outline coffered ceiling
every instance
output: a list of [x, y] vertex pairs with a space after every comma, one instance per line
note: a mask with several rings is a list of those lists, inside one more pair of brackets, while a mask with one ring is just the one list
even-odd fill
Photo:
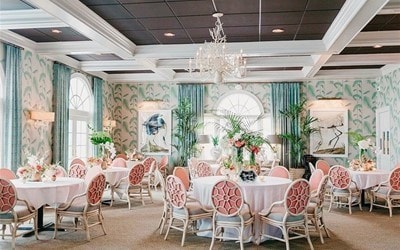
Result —
[[[221, 19], [228, 43], [227, 50], [231, 53], [237, 53], [242, 49], [247, 60], [248, 72], [245, 78], [226, 77], [224, 82], [260, 82], [283, 81], [329, 78], [335, 79], [353, 77], [361, 78], [379, 76], [385, 71], [400, 64], [400, 0], [205, 0], [8, 0], [2, 0], [0, 4], [0, 40], [33, 50], [47, 57], [106, 79], [111, 82], [152, 82], [205, 83], [212, 82], [212, 78], [200, 78], [194, 74], [188, 73], [189, 59], [194, 57], [198, 48], [206, 41], [212, 41], [208, 30], [214, 27], [215, 18], [211, 17], [214, 12], [225, 13]], [[272, 29], [284, 29], [283, 33], [273, 33]], [[165, 36], [167, 32], [175, 34], [171, 37]], [[379, 48], [372, 48], [376, 45], [383, 46]]]

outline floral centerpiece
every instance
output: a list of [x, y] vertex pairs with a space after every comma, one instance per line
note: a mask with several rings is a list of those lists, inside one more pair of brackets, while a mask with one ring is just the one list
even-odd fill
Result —
[[359, 152], [358, 159], [354, 159], [350, 161], [350, 169], [360, 171], [372, 171], [376, 169], [375, 163], [372, 159], [368, 158], [366, 154], [369, 149], [373, 150], [374, 146], [371, 140], [370, 136], [363, 136], [360, 134], [356, 132], [349, 132], [350, 139], [353, 144], [359, 148]]
[[111, 136], [107, 133], [109, 132], [101, 131], [95, 131], [89, 124], [88, 127], [92, 132], [90, 135], [90, 140], [93, 145], [98, 146], [100, 147], [101, 155], [103, 158], [112, 159], [116, 156], [116, 151]]
[[29, 154], [27, 158], [27, 163], [19, 168], [18, 168], [17, 172], [17, 176], [23, 180], [24, 181], [28, 180], [35, 181], [41, 181], [43, 176], [44, 177], [51, 178], [56, 174], [58, 164], [53, 164], [49, 165], [44, 163], [44, 157], [39, 158], [39, 157], [35, 155]]

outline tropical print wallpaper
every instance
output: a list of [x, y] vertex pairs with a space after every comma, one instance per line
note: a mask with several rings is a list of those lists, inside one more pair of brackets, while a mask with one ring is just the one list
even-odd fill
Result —
[[[391, 112], [391, 132], [392, 136], [391, 145], [392, 150], [391, 161], [394, 166], [400, 160], [400, 132], [400, 110], [399, 106], [400, 100], [400, 68], [397, 69], [376, 79], [313, 80], [307, 81], [302, 84], [302, 95], [306, 97], [310, 108], [315, 104], [317, 99], [321, 97], [335, 97], [342, 98], [341, 105], [349, 110], [348, 125], [350, 131], [355, 131], [365, 134], [373, 134], [375, 130], [375, 109], [389, 105]], [[113, 83], [105, 82], [104, 88], [103, 106], [104, 118], [109, 118], [117, 121], [117, 126], [112, 132], [116, 147], [118, 152], [130, 151], [137, 146], [138, 130], [138, 107], [142, 102], [155, 100], [162, 101], [171, 109], [177, 106], [178, 85], [168, 83], [130, 84]], [[26, 161], [26, 152], [46, 156], [47, 161], [51, 162], [51, 146], [52, 130], [51, 125], [36, 123], [28, 119], [29, 110], [36, 110], [53, 111], [52, 100], [53, 90], [52, 86], [53, 62], [25, 48], [22, 52], [22, 87], [24, 116], [22, 122], [23, 130], [22, 161]], [[220, 97], [229, 91], [235, 90], [240, 86], [243, 90], [248, 91], [258, 97], [262, 104], [265, 112], [271, 112], [270, 104], [271, 95], [270, 84], [235, 84], [205, 85], [205, 112], [210, 112]], [[348, 158], [326, 158], [331, 164], [337, 163], [348, 166], [348, 160], [357, 157], [358, 149], [350, 145]]]

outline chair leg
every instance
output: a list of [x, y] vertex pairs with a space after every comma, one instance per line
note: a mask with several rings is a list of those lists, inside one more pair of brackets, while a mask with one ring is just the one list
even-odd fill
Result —
[[89, 241], [91, 240], [89, 228], [88, 222], [88, 218], [85, 216], [82, 217], [84, 225], [86, 232], [87, 240]]
[[39, 240], [38, 233], [38, 219], [37, 212], [36, 210], [36, 215], [34, 219], [34, 228], [35, 236], [36, 240]]
[[186, 235], [189, 222], [189, 221], [187, 218], [184, 223], [183, 233], [182, 238], [181, 246], [183, 247], [184, 245]]
[[164, 240], [167, 240], [168, 235], [173, 222], [174, 218], [170, 218], [170, 220], [167, 230], [166, 234], [164, 238]]
[[212, 250], [213, 246], [215, 242], [216, 232], [216, 227], [214, 219], [212, 222], [213, 229], [212, 236], [212, 240], [210, 246], [210, 248], [208, 249]]
[[388, 201], [388, 205], [389, 213], [390, 217], [392, 217], [392, 200], [389, 199]]
[[283, 226], [282, 230], [283, 234], [283, 237], [285, 241], [286, 249], [286, 250], [290, 250], [289, 241], [289, 236], [288, 231], [286, 227], [287, 226]]
[[[305, 233], [307, 238], [308, 244], [309, 242], [310, 248], [312, 250], [314, 250], [314, 248], [310, 238], [309, 230], [308, 228], [307, 221], [305, 221]], [[322, 236], [320, 233], [321, 238], [322, 240]]]
[[103, 218], [101, 211], [99, 211], [98, 215], [98, 219], [102, 228], [104, 235], [106, 235], [107, 234], [104, 227]]
[[351, 196], [349, 197], [348, 198], [348, 202], [349, 210], [349, 214], [352, 214], [351, 203], [352, 205], [352, 200]]
[[59, 217], [57, 213], [57, 211], [55, 215], [54, 231], [53, 238], [56, 239], [57, 237], [58, 227], [59, 221]]

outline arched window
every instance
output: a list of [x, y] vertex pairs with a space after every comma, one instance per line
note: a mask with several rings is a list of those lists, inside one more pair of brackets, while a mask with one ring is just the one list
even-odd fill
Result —
[[[249, 92], [242, 90], [234, 90], [227, 93], [220, 97], [214, 106], [214, 110], [218, 111], [225, 110], [238, 115], [246, 117], [247, 120], [252, 121], [256, 120], [259, 115], [264, 114], [264, 117], [264, 118], [257, 121], [253, 123], [252, 130], [261, 132], [265, 137], [271, 133], [271, 114], [265, 114], [262, 104], [256, 96]], [[212, 114], [208, 113], [204, 115], [204, 133], [213, 136], [219, 137], [221, 146], [225, 143], [222, 141], [223, 133], [217, 130], [215, 124], [216, 123], [222, 124], [224, 121]], [[212, 144], [205, 145], [201, 157], [207, 159], [212, 159], [210, 152], [213, 145]]]
[[[4, 81], [4, 75], [3, 66], [4, 65], [0, 64], [0, 117], [4, 117], [4, 111], [3, 109], [5, 100], [4, 99], [3, 89], [5, 88]], [[2, 152], [3, 140], [3, 132], [0, 132], [0, 164], [2, 162], [2, 158], [3, 154], [1, 152]], [[0, 131], [3, 131], [2, 122], [0, 122]]]
[[89, 142], [89, 132], [88, 125], [92, 119], [93, 101], [93, 96], [88, 79], [84, 75], [79, 73], [76, 73], [71, 76], [69, 96], [70, 96], [69, 111], [69, 155], [68, 153], [69, 162], [73, 157], [87, 158], [91, 152], [91, 145]]

